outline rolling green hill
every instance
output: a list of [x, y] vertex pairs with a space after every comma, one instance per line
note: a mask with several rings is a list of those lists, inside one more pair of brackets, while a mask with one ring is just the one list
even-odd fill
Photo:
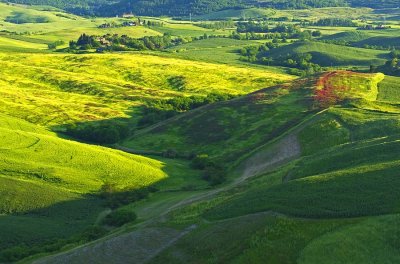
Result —
[[[116, 118], [126, 118], [137, 114], [132, 110], [141, 106], [146, 102], [178, 96], [195, 95], [206, 95], [212, 92], [232, 94], [241, 94], [284, 81], [292, 79], [290, 75], [282, 74], [259, 69], [255, 70], [238, 67], [198, 62], [136, 54], [111, 54], [77, 55], [49, 54], [9, 55], [4, 53], [0, 55], [1, 72], [4, 77], [0, 82], [1, 103], [0, 107], [4, 113], [24, 119], [37, 124], [52, 126], [79, 122], [92, 121]], [[187, 83], [183, 89], [177, 89], [170, 80], [175, 77], [179, 77]]]
[[386, 57], [388, 52], [375, 50], [364, 49], [317, 42], [296, 42], [296, 43], [280, 47], [267, 52], [266, 55], [275, 59], [284, 58], [288, 55], [292, 55], [308, 53], [312, 55], [311, 61], [322, 66], [343, 66], [347, 65], [364, 66], [368, 66], [372, 64], [376, 64], [378, 65], [384, 63]]
[[[397, 104], [387, 104], [379, 99], [373, 102], [366, 103], [361, 96], [308, 117], [299, 124], [287, 129], [275, 138], [275, 144], [266, 144], [247, 157], [238, 168], [245, 173], [249, 171], [247, 166], [258, 166], [262, 163], [275, 160], [274, 155], [284, 155], [285, 151], [274, 150], [274, 146], [290, 142], [286, 151], [294, 151], [294, 145], [299, 144], [300, 154], [289, 159], [284, 166], [265, 171], [258, 171], [258, 176], [240, 188], [224, 192], [206, 201], [200, 201], [174, 213], [171, 221], [182, 224], [199, 223], [199, 228], [154, 259], [152, 263], [172, 262], [179, 263], [189, 263], [213, 261], [222, 262], [245, 263], [250, 260], [255, 263], [260, 263], [266, 260], [270, 263], [338, 263], [338, 259], [348, 263], [374, 263], [378, 261], [396, 262], [400, 257], [400, 253], [396, 246], [397, 226], [399, 219], [399, 194], [398, 190], [399, 150], [399, 109]], [[380, 94], [390, 93], [396, 88], [388, 84], [380, 86]], [[287, 137], [295, 137], [299, 141], [293, 140], [287, 141]], [[278, 99], [274, 104], [286, 103]], [[205, 218], [206, 222], [202, 224], [199, 220]], [[336, 241], [344, 241], [338, 245]], [[368, 250], [374, 248], [373, 252]]]
[[[359, 23], [381, 23], [384, 18], [398, 13], [393, 9], [352, 8], [343, 1], [236, 1], [127, 0], [117, 1], [76, 0], [72, 1], [18, 0], [18, 4], [0, 4], [0, 263], [49, 263], [256, 263], [287, 264], [348, 263], [352, 264], [395, 263], [400, 261], [399, 229], [400, 217], [400, 157], [400, 78], [379, 73], [364, 73], [386, 62], [398, 40], [399, 27], [395, 20], [388, 20], [393, 29], [357, 31], [352, 27], [310, 26], [306, 23], [323, 18], [350, 19]], [[169, 18], [175, 16], [185, 19], [190, 12], [192, 19], [238, 19], [253, 17], [268, 17], [268, 33], [233, 34], [234, 22], [195, 22]], [[76, 41], [83, 33], [91, 35], [106, 49], [97, 51], [96, 46], [68, 49], [69, 40]], [[125, 40], [152, 45], [157, 48], [123, 51]], [[307, 39], [307, 33], [290, 36], [292, 30], [303, 31], [314, 30], [313, 41], [298, 41], [297, 37]], [[108, 14], [114, 17], [79, 17], [83, 14]], [[167, 15], [171, 17], [136, 17], [140, 14]], [[396, 3], [381, 0], [381, 7], [393, 7]], [[370, 1], [358, 1], [357, 6], [376, 5]], [[122, 13], [132, 11], [135, 17], [121, 17]], [[295, 23], [299, 30], [283, 26]], [[275, 28], [287, 33], [273, 33]], [[304, 76], [298, 78], [286, 72]], [[74, 15], [57, 8], [70, 10]]]
[[4, 260], [6, 249], [34, 242], [36, 246], [53, 240], [72, 236], [93, 225], [99, 213], [103, 210], [102, 201], [95, 195], [105, 183], [113, 184], [119, 188], [141, 188], [155, 183], [168, 177], [162, 162], [101, 147], [88, 145], [59, 138], [54, 134], [39, 126], [1, 114], [0, 125], [0, 180], [1, 184], [0, 215], [0, 228], [2, 235], [0, 245], [1, 259]]
[[389, 30], [385, 30], [381, 32], [379, 31], [352, 31], [344, 32], [327, 36], [322, 38], [322, 39], [326, 40], [342, 42], [351, 44], [352, 46], [359, 47], [369, 47], [390, 48], [395, 47], [399, 45], [399, 36], [398, 38], [399, 31], [396, 29]]

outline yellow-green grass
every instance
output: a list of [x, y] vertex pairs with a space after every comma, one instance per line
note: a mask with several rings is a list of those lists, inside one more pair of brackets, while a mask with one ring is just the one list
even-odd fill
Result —
[[[127, 117], [131, 114], [132, 108], [141, 105], [146, 101], [150, 100], [175, 97], [181, 95], [205, 95], [212, 92], [235, 94], [242, 94], [292, 79], [290, 75], [272, 72], [265, 70], [198, 62], [147, 55], [135, 54], [101, 54], [79, 55], [49, 54], [8, 54], [2, 53], [0, 57], [0, 70], [2, 77], [0, 84], [1, 103], [0, 108], [4, 113], [28, 120], [33, 123], [51, 126], [74, 122], [101, 120], [119, 117]], [[167, 80], [177, 76], [182, 77], [186, 83], [184, 91], [179, 91]]]
[[53, 133], [42, 127], [2, 114], [0, 118], [0, 230], [2, 237], [0, 244], [0, 256], [3, 257], [3, 250], [19, 245], [30, 244], [38, 246], [49, 240], [65, 238], [77, 233], [94, 224], [98, 215], [104, 208], [100, 199], [96, 196], [104, 184], [111, 184], [121, 189], [136, 189], [149, 186], [170, 178], [176, 181], [175, 176], [180, 177], [176, 172], [184, 169], [173, 169], [175, 165], [164, 162], [98, 146], [84, 144], [59, 138]]
[[96, 192], [104, 183], [111, 182], [122, 188], [138, 188], [148, 186], [168, 176], [163, 170], [164, 164], [158, 161], [106, 148], [80, 143], [58, 138], [53, 134], [40, 127], [34, 130], [34, 125], [2, 115], [0, 144], [1, 158], [1, 174], [16, 180], [54, 185], [62, 190], [80, 193]]
[[329, 89], [326, 87], [334, 87], [334, 89], [344, 89], [344, 93], [346, 98], [361, 98], [372, 101], [376, 101], [379, 92], [378, 89], [378, 85], [385, 77], [385, 75], [381, 73], [371, 74], [364, 74], [342, 71], [344, 72], [335, 72], [326, 74], [321, 77], [323, 83], [316, 89]]
[[298, 10], [278, 10], [275, 15], [275, 17], [281, 17], [286, 16], [290, 18], [303, 19], [308, 20], [315, 21], [322, 18], [343, 18], [358, 19], [363, 16], [373, 13], [373, 10], [369, 8], [361, 8], [339, 7], [329, 7], [327, 8], [317, 8]]
[[0, 35], [0, 50], [4, 52], [8, 51], [13, 52], [42, 52], [46, 50], [48, 45], [36, 43], [32, 43], [24, 41], [13, 39], [8, 38], [5, 36]]
[[384, 80], [380, 83], [379, 84], [379, 91], [378, 100], [391, 103], [399, 104], [400, 100], [400, 77], [386, 76]]
[[157, 27], [152, 27], [150, 28], [163, 33], [168, 33], [174, 36], [191, 37], [196, 37], [201, 36], [205, 34], [210, 34], [221, 35], [230, 34], [231, 30], [218, 30], [208, 29], [201, 27], [200, 27], [195, 24], [191, 23], [171, 23], [164, 21], [164, 25], [162, 27], [156, 26]]
[[277, 67], [269, 67], [265, 65], [251, 63], [241, 60], [240, 49], [246, 46], [258, 46], [266, 41], [252, 40], [237, 40], [226, 38], [210, 38], [208, 39], [201, 40], [169, 48], [168, 51], [172, 53], [161, 53], [162, 55], [170, 57], [179, 58], [190, 60], [232, 65], [238, 65], [248, 67], [257, 68], [279, 73], [283, 73], [284, 69]]
[[247, 18], [247, 19], [251, 18], [268, 17], [276, 15], [276, 11], [272, 9], [256, 8], [249, 8], [247, 9], [230, 9], [219, 11], [214, 12], [207, 14], [194, 16], [193, 19], [202, 21], [207, 20], [224, 20], [233, 19], [235, 20], [243, 18]]

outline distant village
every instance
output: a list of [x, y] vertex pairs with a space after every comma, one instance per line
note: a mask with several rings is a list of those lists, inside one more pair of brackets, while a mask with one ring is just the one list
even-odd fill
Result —
[[392, 26], [388, 26], [381, 24], [377, 25], [377, 26], [369, 24], [367, 25], [365, 25], [357, 28], [357, 30], [381, 30], [390, 29], [391, 27]]
[[[98, 26], [98, 28], [107, 28], [126, 27], [146, 26], [157, 26], [161, 27], [165, 24], [162, 22], [147, 20], [142, 20], [139, 18], [138, 18], [135, 20], [124, 21], [123, 23], [119, 24], [118, 24], [114, 22], [108, 23], [104, 23]], [[133, 19], [136, 17], [131, 13], [126, 13], [122, 15], [121, 18], [129, 19]], [[116, 16], [119, 17], [121, 16]]]

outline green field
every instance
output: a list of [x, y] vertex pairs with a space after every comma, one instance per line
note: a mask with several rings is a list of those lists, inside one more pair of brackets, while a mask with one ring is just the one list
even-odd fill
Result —
[[[333, 264], [396, 263], [400, 261], [399, 241], [400, 189], [400, 77], [367, 72], [371, 67], [385, 64], [392, 48], [398, 44], [397, 9], [378, 10], [346, 7], [296, 10], [278, 10], [262, 8], [229, 9], [176, 20], [170, 17], [83, 17], [50, 7], [0, 3], [0, 263], [83, 263], [220, 263]], [[139, 48], [117, 53], [114, 49], [96, 50], [95, 44], [88, 49], [64, 50], [83, 33], [96, 36], [128, 35], [131, 41], [149, 41], [145, 37], [168, 35], [171, 43], [165, 50], [161, 38], [155, 38], [154, 48]], [[228, 29], [205, 29], [200, 24], [207, 23], [216, 27], [221, 20], [241, 20], [243, 24], [250, 18], [268, 27], [269, 33], [241, 34], [242, 41], [230, 37], [236, 26]], [[321, 18], [339, 19], [339, 24], [350, 20], [362, 24], [387, 22], [393, 29], [363, 31], [344, 26], [307, 26]], [[323, 36], [291, 37], [290, 24], [305, 30], [320, 30]], [[284, 61], [310, 53], [313, 58], [290, 64]], [[151, 21], [149, 25], [121, 26], [122, 22], [135, 21]], [[254, 61], [240, 51], [248, 47]], [[103, 23], [114, 23], [119, 26], [98, 28]], [[59, 41], [58, 50], [48, 48]], [[273, 32], [279, 25], [284, 32]], [[124, 47], [116, 41], [111, 46]]]
[[380, 65], [384, 63], [386, 58], [388, 58], [388, 51], [382, 51], [358, 48], [317, 42], [299, 42], [284, 46], [271, 50], [267, 55], [275, 59], [287, 56], [288, 55], [309, 53], [313, 56], [311, 61], [325, 67], [340, 66], [338, 67], [349, 66], [368, 66], [372, 64]]

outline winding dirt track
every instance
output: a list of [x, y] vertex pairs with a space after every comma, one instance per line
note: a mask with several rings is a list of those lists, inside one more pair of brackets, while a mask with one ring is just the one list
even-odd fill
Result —
[[169, 207], [155, 219], [150, 219], [140, 224], [140, 229], [124, 234], [106, 238], [56, 255], [43, 258], [33, 262], [37, 264], [60, 263], [77, 264], [86, 263], [101, 264], [105, 263], [110, 264], [146, 263], [155, 257], [164, 250], [171, 246], [182, 237], [196, 228], [196, 226], [190, 226], [183, 230], [178, 230], [170, 228], [151, 227], [158, 223], [163, 222], [169, 213], [184, 206], [203, 200], [211, 198], [220, 193], [228, 190], [241, 184], [251, 178], [274, 170], [288, 162], [298, 158], [301, 154], [301, 149], [297, 137], [297, 133], [302, 130], [305, 126], [315, 121], [315, 118], [324, 111], [322, 111], [306, 119], [300, 124], [293, 128], [273, 142], [260, 147], [251, 155], [243, 161], [237, 169], [240, 176], [236, 178], [233, 182], [220, 188], [208, 191], [183, 200]]

